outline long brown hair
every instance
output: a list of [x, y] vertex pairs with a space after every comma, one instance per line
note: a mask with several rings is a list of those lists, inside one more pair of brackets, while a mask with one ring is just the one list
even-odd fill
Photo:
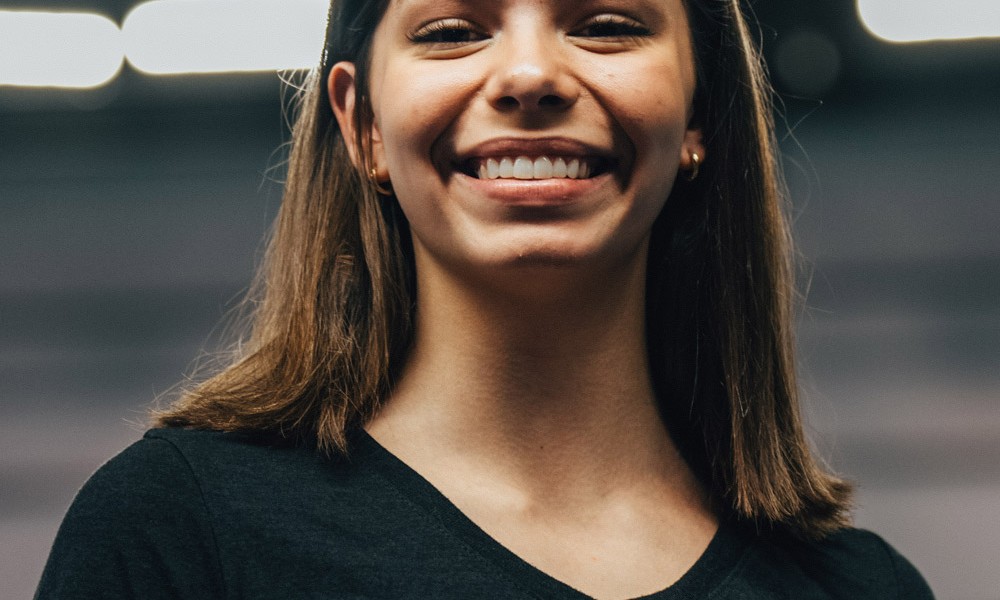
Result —
[[[777, 165], [770, 88], [738, 0], [686, 0], [698, 71], [693, 113], [705, 136], [707, 160], [692, 183], [680, 178], [652, 231], [647, 279], [647, 333], [650, 362], [664, 418], [684, 456], [709, 491], [718, 512], [769, 527], [776, 526], [803, 537], [819, 537], [846, 525], [851, 486], [825, 471], [814, 458], [802, 430], [793, 357], [792, 313], [795, 294], [782, 182]], [[394, 199], [380, 196], [366, 176], [352, 165], [324, 88], [330, 66], [345, 59], [356, 64], [358, 148], [372, 119], [366, 84], [372, 36], [389, 0], [332, 0], [323, 64], [306, 78], [295, 122], [284, 197], [263, 264], [247, 302], [253, 307], [250, 333], [226, 368], [186, 392], [173, 406], [154, 415], [157, 426], [264, 432], [315, 444], [321, 451], [347, 453], [349, 433], [371, 418], [385, 399], [409, 348], [413, 330], [414, 268], [408, 226]]]

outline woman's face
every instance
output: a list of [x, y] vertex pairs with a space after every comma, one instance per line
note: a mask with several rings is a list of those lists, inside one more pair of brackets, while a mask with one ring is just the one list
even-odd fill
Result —
[[[643, 259], [651, 225], [666, 200], [678, 170], [689, 166], [692, 151], [704, 157], [699, 131], [688, 128], [695, 81], [690, 32], [681, 0], [392, 0], [374, 35], [369, 85], [373, 111], [372, 152], [380, 180], [388, 180], [409, 222], [418, 266], [432, 261], [442, 267], [487, 269], [523, 265], [621, 265], [623, 261]], [[330, 97], [347, 140], [353, 140], [349, 118], [355, 103], [352, 64], [338, 63], [329, 80]]]

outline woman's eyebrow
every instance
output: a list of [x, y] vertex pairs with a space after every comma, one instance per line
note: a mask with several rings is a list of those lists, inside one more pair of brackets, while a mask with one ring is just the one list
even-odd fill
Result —
[[[560, 11], [568, 9], [578, 11], [620, 11], [647, 19], [650, 26], [661, 26], [675, 21], [672, 11], [664, 5], [671, 0], [536, 0], [535, 4], [546, 4], [554, 6]], [[426, 11], [436, 13], [452, 11], [478, 10], [503, 11], [506, 4], [510, 4], [514, 0], [391, 0], [390, 7], [395, 4], [401, 16], [411, 16], [411, 11]], [[678, 9], [683, 10], [683, 0], [677, 2]]]

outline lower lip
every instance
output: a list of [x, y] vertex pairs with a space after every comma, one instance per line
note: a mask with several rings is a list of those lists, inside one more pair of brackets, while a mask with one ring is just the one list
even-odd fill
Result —
[[574, 204], [590, 192], [606, 183], [612, 177], [609, 172], [585, 179], [557, 178], [531, 180], [513, 179], [480, 179], [458, 172], [456, 176], [460, 183], [491, 199], [507, 205], [523, 207], [540, 206], [547, 207]]

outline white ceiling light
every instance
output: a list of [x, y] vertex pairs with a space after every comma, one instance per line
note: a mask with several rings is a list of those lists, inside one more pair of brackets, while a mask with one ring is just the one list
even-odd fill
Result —
[[158, 0], [139, 5], [130, 12], [123, 24], [126, 57], [137, 69], [152, 74], [203, 73], [308, 68], [318, 64], [325, 34], [328, 0]]
[[123, 64], [123, 52], [120, 31], [115, 23], [100, 15], [88, 13], [20, 11], [0, 10], [0, 85], [43, 87], [92, 88], [106, 83], [117, 74]]
[[1000, 37], [1000, 0], [911, 0], [903, 3], [898, 0], [857, 0], [857, 11], [866, 28], [875, 36], [891, 42], [909, 42], [994, 37]]

